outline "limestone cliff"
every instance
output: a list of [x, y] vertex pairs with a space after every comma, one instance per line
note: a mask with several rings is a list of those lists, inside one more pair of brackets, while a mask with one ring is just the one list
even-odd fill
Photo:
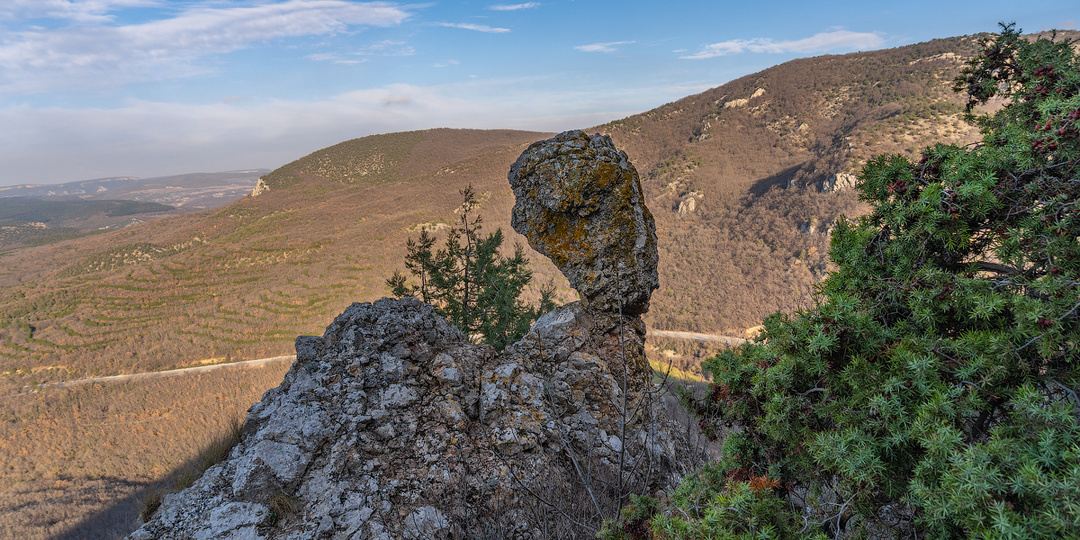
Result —
[[251, 408], [239, 443], [226, 461], [211, 468], [190, 489], [168, 496], [153, 519], [131, 535], [131, 539], [170, 538], [536, 538], [587, 536], [600, 517], [611, 517], [621, 498], [670, 486], [676, 478], [676, 444], [660, 414], [644, 351], [645, 327], [640, 317], [656, 284], [656, 246], [652, 217], [642, 203], [636, 172], [606, 138], [563, 134], [526, 151], [510, 174], [512, 184], [524, 174], [536, 186], [518, 193], [518, 207], [543, 210], [515, 214], [515, 226], [527, 228], [529, 241], [573, 256], [551, 255], [571, 280], [589, 301], [569, 304], [541, 317], [522, 340], [497, 357], [490, 346], [471, 343], [429, 306], [409, 297], [352, 305], [334, 320], [322, 337], [302, 336], [296, 340], [297, 359], [282, 383]]

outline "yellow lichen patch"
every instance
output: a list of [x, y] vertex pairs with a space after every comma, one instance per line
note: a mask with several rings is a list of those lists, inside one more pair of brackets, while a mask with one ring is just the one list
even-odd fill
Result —
[[552, 225], [552, 234], [542, 239], [543, 247], [559, 268], [569, 264], [578, 264], [595, 256], [594, 248], [586, 240], [588, 233], [586, 222], [582, 220], [576, 220], [572, 223], [567, 217], [551, 212], [544, 212], [544, 219]]
[[601, 190], [607, 190], [618, 181], [620, 174], [620, 169], [615, 163], [605, 162], [600, 162], [597, 166], [596, 174], [592, 182], [596, 189]]

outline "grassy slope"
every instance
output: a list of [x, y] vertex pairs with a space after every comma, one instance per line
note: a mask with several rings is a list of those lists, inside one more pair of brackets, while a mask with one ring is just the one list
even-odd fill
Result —
[[[853, 215], [863, 211], [851, 193], [829, 194], [812, 189], [778, 189], [790, 182], [813, 186], [834, 173], [854, 173], [871, 154], [883, 152], [910, 152], [932, 141], [969, 143], [978, 133], [961, 121], [960, 99], [949, 90], [949, 82], [960, 66], [959, 57], [973, 53], [975, 38], [953, 38], [889, 50], [793, 61], [629, 118], [599, 127], [630, 155], [644, 179], [647, 198], [659, 227], [661, 288], [654, 297], [650, 323], [657, 328], [735, 334], [758, 323], [764, 316], [778, 310], [789, 312], [807, 304], [812, 286], [826, 271], [828, 238], [822, 229], [843, 214]], [[676, 208], [696, 193], [696, 211], [681, 216]], [[806, 234], [798, 229], [814, 223], [815, 228]]]
[[[266, 175], [269, 193], [235, 202], [221, 210], [166, 219], [108, 234], [0, 254], [0, 369], [6, 386], [172, 367], [210, 358], [251, 358], [289, 353], [295, 335], [317, 333], [350, 302], [376, 299], [385, 294], [384, 279], [401, 264], [406, 239], [416, 224], [453, 221], [458, 189], [470, 183], [488, 197], [481, 208], [488, 230], [508, 227], [512, 195], [505, 180], [506, 171], [527, 144], [548, 135], [524, 132], [441, 129], [364, 137], [323, 149]], [[736, 334], [775, 310], [791, 311], [808, 301], [811, 287], [826, 271], [827, 226], [840, 215], [861, 211], [851, 193], [821, 193], [813, 189], [776, 189], [792, 181], [811, 185], [835, 172], [852, 172], [882, 137], [894, 142], [883, 150], [911, 150], [930, 140], [970, 140], [974, 132], [959, 126], [957, 101], [946, 86], [959, 64], [955, 56], [973, 51], [973, 38], [955, 38], [891, 50], [797, 60], [593, 130], [611, 134], [638, 167], [660, 233], [661, 288], [655, 295], [649, 323], [656, 328]], [[557, 278], [565, 301], [574, 297], [549, 262], [537, 255], [535, 269], [540, 279]], [[696, 211], [680, 215], [677, 208], [693, 197]], [[931, 123], [953, 131], [919, 131]]]
[[[409, 229], [420, 223], [451, 219], [459, 200], [458, 189], [469, 182], [490, 195], [482, 210], [490, 216], [507, 216], [512, 200], [504, 181], [505, 171], [527, 143], [547, 136], [539, 133], [435, 130], [423, 133], [406, 159], [397, 159], [395, 171], [409, 180], [351, 184], [301, 173], [305, 181], [236, 202], [221, 210], [169, 218], [75, 242], [21, 249], [4, 257], [0, 278], [0, 366], [9, 388], [31, 383], [174, 367], [209, 358], [252, 358], [290, 353], [294, 336], [320, 332], [349, 302], [375, 299], [385, 294], [384, 279], [398, 266]], [[506, 219], [488, 221], [508, 230]]]
[[[347, 141], [268, 175], [271, 192], [217, 210], [169, 218], [114, 232], [0, 253], [0, 392], [31, 383], [175, 367], [213, 358], [219, 361], [290, 353], [296, 334], [317, 334], [349, 303], [383, 296], [383, 279], [400, 265], [409, 229], [418, 224], [454, 220], [458, 189], [471, 182], [487, 198], [482, 207], [487, 230], [507, 226], [512, 199], [505, 173], [526, 145], [549, 134], [502, 131], [433, 130]], [[888, 51], [798, 60], [591, 131], [608, 132], [637, 165], [660, 230], [661, 288], [655, 296], [649, 324], [664, 329], [734, 333], [754, 324], [772, 310], [797, 308], [824, 270], [827, 238], [819, 229], [840, 214], [860, 211], [851, 195], [769, 187], [792, 180], [813, 184], [820, 176], [851, 171], [874, 150], [907, 150], [934, 140], [969, 140], [973, 134], [959, 125], [946, 82], [959, 65], [941, 53], [970, 51], [972, 40], [951, 39]], [[69, 530], [79, 512], [95, 512], [100, 503], [64, 503], [60, 493], [92, 495], [110, 477], [114, 493], [126, 493], [195, 454], [189, 447], [207, 443], [228, 417], [281, 378], [240, 374], [222, 382], [193, 383], [190, 388], [129, 386], [7, 399], [0, 451], [14, 466], [0, 477], [0, 508], [33, 507], [35, 512], [0, 512], [21, 519], [0, 520], [0, 531]], [[656, 341], [657, 354], [691, 363], [709, 353], [687, 344]], [[70, 420], [72, 406], [104, 415], [86, 430]], [[192, 403], [189, 414], [151, 421], [166, 403]], [[558, 275], [550, 263], [537, 257], [534, 268], [542, 279]], [[676, 209], [697, 192], [696, 211], [681, 216]], [[218, 386], [248, 388], [226, 399]], [[334, 167], [330, 155], [352, 159], [349, 166]], [[130, 429], [127, 421], [161, 426], [153, 429]], [[819, 232], [801, 233], [798, 226], [812, 222]], [[748, 99], [744, 106], [724, 107], [735, 99]], [[563, 283], [562, 300], [574, 298]], [[41, 460], [29, 454], [40, 447]]]

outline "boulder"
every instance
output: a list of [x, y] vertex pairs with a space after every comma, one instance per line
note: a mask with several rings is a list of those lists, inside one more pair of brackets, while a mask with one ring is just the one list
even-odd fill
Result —
[[617, 150], [608, 136], [586, 134], [580, 131], [569, 131], [530, 146], [511, 167], [508, 178], [516, 198], [512, 213], [512, 227], [526, 237], [533, 248], [550, 258], [594, 310], [640, 314], [647, 311], [651, 294], [658, 286], [656, 234], [653, 217], [645, 205], [639, 175], [624, 152]]
[[529, 148], [511, 173], [518, 196], [514, 223], [537, 245], [544, 246], [589, 301], [568, 304], [540, 317], [520, 341], [497, 356], [491, 346], [472, 343], [430, 306], [410, 297], [352, 304], [328, 326], [323, 336], [298, 336], [295, 361], [280, 386], [267, 392], [249, 411], [240, 440], [225, 461], [208, 469], [190, 488], [165, 498], [158, 512], [129, 539], [306, 539], [579, 538], [594, 534], [580, 524], [612, 517], [630, 493], [653, 493], [676, 484], [679, 474], [678, 428], [666, 420], [644, 353], [645, 326], [640, 317], [656, 284], [656, 250], [653, 220], [642, 202], [637, 172], [606, 137], [588, 137], [577, 131]]

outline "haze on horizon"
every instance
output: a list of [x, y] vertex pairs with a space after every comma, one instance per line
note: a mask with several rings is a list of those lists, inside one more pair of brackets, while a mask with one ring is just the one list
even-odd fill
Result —
[[559, 0], [504, 3], [462, 1], [420, 4], [339, 0], [5, 0], [0, 13], [0, 185], [54, 183], [112, 176], [149, 176], [276, 167], [330, 144], [375, 133], [439, 127], [520, 129], [553, 131], [590, 126], [641, 112], [793, 58], [894, 47], [936, 38], [995, 31], [999, 21], [1015, 21], [1025, 32], [1077, 28], [1077, 7], [1048, 0], [875, 3], [848, 1], [810, 3], [785, 0], [748, 5], [682, 0], [628, 4], [609, 0]]

